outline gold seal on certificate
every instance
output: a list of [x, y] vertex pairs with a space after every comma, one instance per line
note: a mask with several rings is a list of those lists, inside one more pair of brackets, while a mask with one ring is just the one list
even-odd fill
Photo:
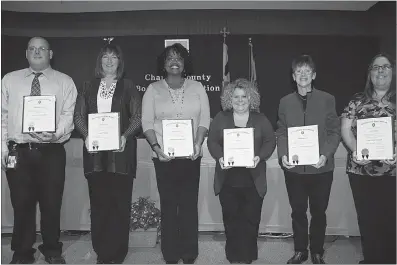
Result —
[[373, 118], [361, 119], [357, 120], [357, 145], [356, 150], [357, 156], [357, 160], [376, 160], [393, 159], [393, 154], [392, 117], [381, 117], [379, 118]]
[[319, 153], [318, 130], [318, 125], [309, 125], [311, 126], [306, 126], [292, 127], [288, 128], [288, 159], [290, 164], [295, 165], [311, 165], [316, 164], [319, 160]]
[[193, 141], [193, 121], [190, 119], [166, 119], [162, 121], [163, 145], [163, 150], [166, 155], [171, 156], [178, 158], [188, 157], [194, 154]]
[[120, 116], [118, 112], [110, 112], [106, 113], [94, 113], [88, 115], [88, 131], [89, 151], [107, 151], [116, 150], [120, 149]]
[[235, 129], [223, 129], [224, 166], [239, 167], [251, 167], [255, 165], [253, 160], [254, 156], [254, 128], [237, 128]]
[[56, 110], [56, 98], [53, 94], [49, 96], [23, 96], [23, 104], [22, 133], [39, 132], [56, 132], [56, 120], [55, 116]]

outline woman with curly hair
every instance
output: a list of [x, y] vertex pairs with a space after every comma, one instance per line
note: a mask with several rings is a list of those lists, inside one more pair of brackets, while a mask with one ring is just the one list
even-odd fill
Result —
[[[226, 236], [226, 257], [232, 263], [250, 263], [258, 258], [257, 238], [261, 216], [262, 203], [267, 190], [266, 179], [266, 161], [273, 153], [276, 143], [273, 127], [265, 115], [259, 112], [260, 96], [255, 84], [245, 79], [237, 79], [225, 87], [221, 96], [222, 111], [217, 114], [211, 124], [207, 141], [209, 152], [216, 161], [214, 184], [215, 195], [219, 195], [221, 205]], [[250, 168], [240, 167], [232, 167], [224, 165], [223, 142], [223, 129], [254, 128], [254, 166]]]
[[[157, 185], [160, 197], [161, 217], [161, 248], [164, 260], [168, 264], [177, 264], [181, 258], [184, 264], [193, 264], [198, 256], [198, 200], [200, 176], [200, 167], [202, 155], [202, 145], [208, 130], [210, 122], [210, 111], [207, 93], [201, 83], [187, 78], [192, 74], [192, 61], [188, 50], [179, 43], [175, 43], [171, 46], [166, 47], [158, 59], [158, 75], [164, 74], [164, 78], [149, 85], [143, 97], [142, 106], [142, 125], [143, 131], [153, 151], [152, 156], [156, 174]], [[194, 154], [187, 158], [177, 158], [166, 154], [168, 150], [164, 150], [162, 124], [163, 119], [193, 119]]]
[[[396, 259], [396, 156], [395, 152], [392, 160], [357, 160], [356, 140], [357, 136], [357, 119], [391, 117], [396, 124], [396, 101], [394, 77], [395, 73], [395, 63], [393, 57], [380, 53], [373, 58], [368, 68], [366, 85], [363, 92], [355, 94], [342, 113], [342, 137], [349, 151], [346, 170], [348, 174], [356, 209], [364, 259], [361, 264], [396, 264]], [[394, 149], [397, 143], [394, 141]]]

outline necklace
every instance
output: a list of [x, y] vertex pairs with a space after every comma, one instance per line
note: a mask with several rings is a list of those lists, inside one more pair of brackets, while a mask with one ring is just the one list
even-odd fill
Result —
[[182, 112], [184, 101], [184, 96], [185, 88], [184, 90], [185, 83], [183, 79], [183, 83], [181, 87], [177, 89], [172, 89], [167, 82], [166, 82], [171, 99], [174, 106], [177, 110], [177, 115], [176, 113], [177, 118], [181, 118], [183, 113]]
[[105, 81], [101, 81], [100, 84], [100, 97], [104, 99], [108, 99], [112, 97], [113, 97], [114, 92], [116, 87], [117, 82], [113, 82], [108, 89], [106, 86], [106, 82]]

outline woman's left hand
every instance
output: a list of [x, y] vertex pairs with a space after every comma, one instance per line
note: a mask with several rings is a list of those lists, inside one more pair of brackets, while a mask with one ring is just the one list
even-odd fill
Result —
[[312, 166], [316, 168], [318, 169], [322, 167], [326, 164], [327, 160], [327, 157], [323, 155], [321, 155], [318, 162], [316, 162], [318, 163]]
[[195, 143], [194, 146], [194, 154], [190, 156], [191, 160], [196, 160], [200, 154], [202, 146], [203, 145], [201, 145], [197, 143]]
[[393, 159], [390, 159], [382, 160], [382, 162], [389, 165], [393, 165], [396, 164], [396, 154], [394, 154], [393, 157]]
[[123, 134], [120, 139], [120, 149], [113, 151], [116, 152], [123, 152], [125, 148], [126, 142], [126, 138]]
[[249, 168], [256, 168], [256, 167], [260, 161], [260, 157], [258, 156], [256, 156], [253, 158], [254, 164], [252, 167], [246, 167]]

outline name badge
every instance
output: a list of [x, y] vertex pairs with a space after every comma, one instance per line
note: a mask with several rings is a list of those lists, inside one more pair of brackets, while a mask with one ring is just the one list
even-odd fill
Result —
[[7, 169], [15, 169], [17, 166], [18, 160], [17, 155], [13, 154], [14, 155], [8, 155], [7, 162]]

